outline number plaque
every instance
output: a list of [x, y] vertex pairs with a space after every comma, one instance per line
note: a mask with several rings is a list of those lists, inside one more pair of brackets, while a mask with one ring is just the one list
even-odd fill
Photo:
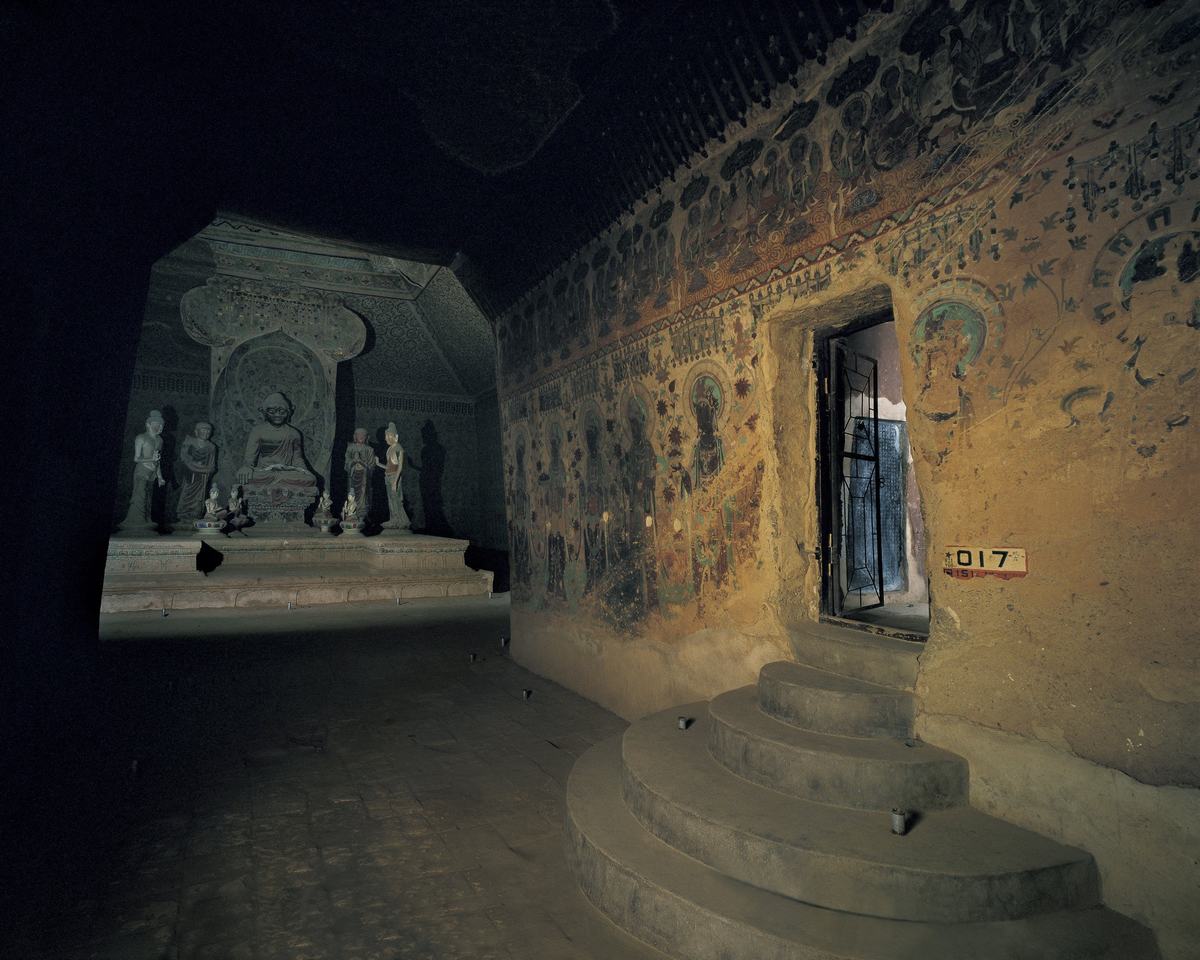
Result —
[[1025, 577], [1028, 572], [1026, 551], [1022, 548], [999, 548], [963, 545], [947, 545], [945, 549], [943, 570], [947, 575], [964, 579], [973, 577], [994, 576], [1007, 580], [1016, 577]]

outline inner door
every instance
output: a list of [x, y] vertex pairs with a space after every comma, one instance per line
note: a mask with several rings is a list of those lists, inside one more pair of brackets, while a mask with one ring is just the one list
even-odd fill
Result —
[[883, 606], [885, 585], [883, 555], [878, 362], [872, 357], [852, 351], [841, 340], [831, 339], [828, 411], [831, 421], [829, 433], [833, 448], [830, 452], [833, 522], [829, 538], [830, 558], [831, 606], [834, 616]]

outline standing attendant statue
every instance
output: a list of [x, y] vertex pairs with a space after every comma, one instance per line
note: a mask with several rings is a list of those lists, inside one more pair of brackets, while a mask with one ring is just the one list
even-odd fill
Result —
[[156, 530], [157, 526], [152, 517], [153, 494], [155, 486], [162, 487], [165, 483], [161, 470], [162, 431], [164, 426], [164, 420], [160, 410], [151, 410], [145, 422], [146, 431], [138, 434], [134, 442], [134, 457], [133, 480], [130, 503], [126, 515], [119, 525], [119, 529], [131, 529]]
[[355, 495], [361, 516], [365, 521], [370, 510], [371, 474], [377, 463], [375, 452], [367, 442], [367, 430], [358, 427], [354, 432], [352, 442], [346, 446], [344, 465], [347, 475], [347, 489]]
[[385, 432], [385, 438], [388, 444], [385, 461], [376, 461], [376, 465], [385, 470], [385, 484], [387, 492], [389, 509], [389, 519], [382, 525], [384, 529], [400, 532], [408, 532], [412, 523], [403, 506], [401, 479], [404, 462], [404, 450], [400, 443], [395, 422], [389, 422]]
[[188, 523], [201, 517], [205, 507], [204, 495], [208, 480], [214, 470], [216, 458], [216, 447], [210, 440], [213, 430], [212, 425], [206, 421], [200, 421], [195, 424], [193, 435], [184, 439], [180, 446], [180, 459], [185, 469], [177, 507], [177, 516], [180, 521]]

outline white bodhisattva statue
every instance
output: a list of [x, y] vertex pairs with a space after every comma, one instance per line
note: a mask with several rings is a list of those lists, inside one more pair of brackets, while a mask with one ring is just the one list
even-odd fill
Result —
[[353, 489], [348, 494], [343, 506], [342, 519], [344, 523], [357, 523], [359, 504]]
[[152, 531], [158, 528], [152, 516], [153, 493], [156, 486], [161, 487], [165, 485], [161, 469], [162, 434], [164, 422], [161, 412], [156, 409], [150, 411], [145, 422], [146, 432], [139, 433], [134, 440], [134, 457], [133, 480], [130, 503], [126, 515], [119, 525], [119, 529], [128, 530], [142, 529]]
[[388, 445], [385, 461], [376, 461], [377, 466], [383, 469], [389, 509], [389, 519], [382, 525], [384, 529], [394, 532], [406, 532], [410, 530], [411, 522], [403, 506], [401, 481], [404, 462], [404, 450], [399, 441], [398, 431], [394, 422], [389, 422], [385, 432], [385, 438]]

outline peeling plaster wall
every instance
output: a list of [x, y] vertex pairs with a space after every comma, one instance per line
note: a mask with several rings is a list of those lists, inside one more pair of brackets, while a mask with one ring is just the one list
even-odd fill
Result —
[[[966, 6], [906, 4], [873, 20], [842, 48], [672, 183], [576, 255], [500, 317], [498, 359], [514, 593], [513, 653], [525, 664], [630, 717], [752, 681], [763, 660], [789, 657], [788, 627], [819, 616], [812, 334], [890, 307], [902, 353], [902, 387], [925, 519], [933, 619], [917, 685], [923, 723], [931, 738], [951, 722], [1012, 735], [1013, 749], [1050, 750], [1152, 785], [1200, 786], [1200, 668], [1195, 650], [1197, 525], [1191, 521], [1200, 452], [1193, 436], [1200, 362], [1200, 126], [1196, 98], [1200, 19], [1181, 4], [1065, 4], [1033, 10], [1019, 2]], [[1196, 871], [1137, 884], [1135, 859], [1170, 841], [1157, 833], [1143, 850], [1107, 852], [1110, 902], [1157, 924], [1167, 942], [1182, 943], [1180, 895], [1196, 888]], [[942, 573], [945, 544], [1026, 548], [1028, 577], [956, 579]], [[988, 807], [1014, 817], [1030, 792], [1057, 810], [1049, 776], [1012, 791], [996, 776]], [[966, 757], [985, 748], [982, 737], [956, 738]], [[1103, 844], [1102, 825], [1073, 842]]]

